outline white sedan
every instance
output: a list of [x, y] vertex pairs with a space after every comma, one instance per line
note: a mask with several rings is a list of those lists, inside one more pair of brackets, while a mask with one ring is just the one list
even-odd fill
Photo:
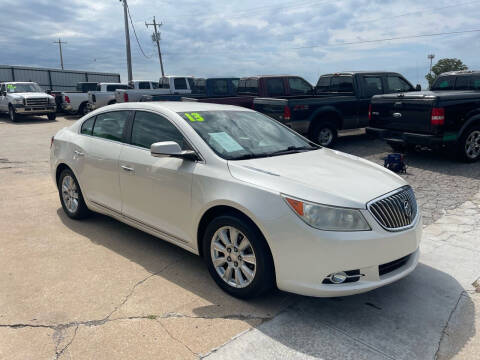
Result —
[[339, 296], [360, 293], [391, 283], [409, 274], [417, 266], [422, 229], [420, 216], [413, 191], [403, 179], [382, 167], [360, 158], [318, 146], [272, 119], [254, 111], [233, 106], [188, 102], [165, 102], [161, 103], [130, 103], [108, 106], [90, 113], [71, 126], [61, 130], [52, 138], [51, 155], [51, 173], [58, 188], [62, 206], [66, 214], [73, 219], [81, 219], [93, 212], [103, 213], [204, 257], [211, 275], [218, 285], [233, 296], [247, 298], [259, 295], [276, 286], [282, 290], [310, 296]]

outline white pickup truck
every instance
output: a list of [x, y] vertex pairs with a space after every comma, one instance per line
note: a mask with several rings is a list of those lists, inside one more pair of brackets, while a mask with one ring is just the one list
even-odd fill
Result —
[[131, 84], [132, 88], [127, 90], [117, 90], [115, 93], [115, 98], [117, 103], [128, 102], [139, 102], [144, 96], [149, 95], [181, 94], [190, 94], [193, 87], [193, 77], [171, 76], [166, 76], [161, 78], [159, 82], [157, 83], [149, 81], [133, 81]]
[[0, 112], [7, 112], [12, 122], [18, 121], [19, 115], [47, 115], [49, 120], [55, 120], [56, 116], [56, 106], [54, 97], [45, 93], [45, 92], [37, 83], [31, 82], [5, 82], [0, 84]]
[[98, 83], [96, 91], [88, 91], [88, 110], [91, 111], [107, 105], [110, 105], [116, 103], [115, 96], [115, 91], [128, 89], [129, 85], [125, 84], [113, 83]]

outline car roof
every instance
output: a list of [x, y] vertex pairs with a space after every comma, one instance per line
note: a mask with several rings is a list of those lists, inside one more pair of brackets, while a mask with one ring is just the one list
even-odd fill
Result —
[[480, 74], [480, 71], [476, 70], [462, 70], [460, 71], [453, 71], [441, 73], [439, 76], [460, 75], [465, 75]]
[[346, 75], [365, 74], [370, 74], [374, 75], [381, 74], [391, 74], [400, 75], [399, 73], [390, 71], [341, 71], [343, 72], [330, 73], [326, 74], [322, 74], [321, 77], [326, 76], [331, 76]]
[[242, 107], [231, 105], [208, 103], [204, 103], [193, 101], [160, 101], [158, 102], [138, 102], [120, 103], [109, 106], [113, 110], [118, 110], [122, 109], [127, 110], [133, 109], [158, 110], [168, 110], [176, 112], [214, 111], [252, 111], [252, 110]]

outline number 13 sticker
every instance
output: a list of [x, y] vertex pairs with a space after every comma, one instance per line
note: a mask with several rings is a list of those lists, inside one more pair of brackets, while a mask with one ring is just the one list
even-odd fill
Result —
[[204, 119], [200, 114], [196, 113], [184, 113], [184, 115], [190, 120], [188, 121], [195, 122], [203, 122], [204, 120]]

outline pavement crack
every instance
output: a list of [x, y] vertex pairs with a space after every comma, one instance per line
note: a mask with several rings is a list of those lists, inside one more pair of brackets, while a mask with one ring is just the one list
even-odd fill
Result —
[[439, 356], [440, 349], [443, 339], [444, 341], [445, 336], [448, 336], [447, 330], [452, 317], [458, 307], [459, 303], [462, 298], [467, 292], [465, 290], [460, 293], [460, 294], [452, 310], [451, 311], [443, 328], [441, 334], [434, 356], [434, 360], [437, 360]]
[[67, 349], [73, 342], [77, 334], [77, 333], [79, 326], [78, 324], [75, 328], [74, 333], [72, 336], [72, 337], [68, 343], [59, 351], [58, 348], [60, 343], [63, 338], [63, 336], [60, 336], [58, 341], [56, 345], [56, 355], [55, 360], [58, 360]]
[[161, 321], [156, 320], [162, 328], [163, 328], [170, 338], [183, 346], [191, 353], [199, 359], [201, 359], [201, 354], [197, 353], [191, 349], [188, 345], [173, 335], [161, 322]]

